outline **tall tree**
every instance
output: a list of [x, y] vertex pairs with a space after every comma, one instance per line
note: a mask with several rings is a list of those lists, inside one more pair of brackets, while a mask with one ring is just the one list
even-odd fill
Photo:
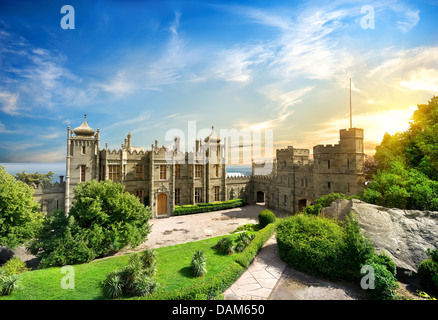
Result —
[[39, 211], [39, 204], [33, 199], [33, 189], [24, 183], [16, 180], [11, 175], [7, 173], [4, 167], [0, 165], [0, 246], [3, 245], [12, 248], [23, 244], [32, 238], [37, 230], [40, 226], [43, 220], [44, 214]]

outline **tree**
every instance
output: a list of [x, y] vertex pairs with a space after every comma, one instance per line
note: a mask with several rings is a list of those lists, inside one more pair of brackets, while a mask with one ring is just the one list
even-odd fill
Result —
[[361, 199], [367, 202], [389, 207], [394, 207], [403, 209], [438, 210], [438, 97], [434, 97], [426, 104], [420, 104], [412, 117], [408, 130], [391, 135], [386, 134], [378, 147], [377, 145], [375, 154], [376, 166], [372, 175], [372, 180], [364, 191]]
[[44, 214], [39, 211], [39, 204], [33, 199], [33, 189], [21, 181], [16, 181], [11, 175], [7, 173], [4, 167], [0, 165], [0, 246], [5, 246], [14, 248], [25, 243], [33, 237], [43, 220]]
[[37, 186], [41, 184], [44, 185], [51, 183], [52, 179], [53, 179], [54, 173], [53, 171], [49, 171], [48, 173], [44, 174], [40, 174], [38, 171], [34, 173], [27, 173], [24, 171], [20, 172], [22, 173], [15, 173], [14, 178], [27, 184], [28, 185], [34, 184]]
[[95, 258], [105, 256], [128, 245], [135, 247], [145, 241], [150, 231], [149, 221], [151, 214], [149, 207], [145, 207], [135, 196], [125, 192], [123, 185], [109, 180], [99, 182], [94, 180], [79, 184], [75, 189], [75, 199], [69, 212], [69, 217], [65, 216], [63, 212], [56, 212], [53, 217], [46, 219], [43, 228], [29, 248], [32, 253], [37, 255], [41, 260], [41, 266], [45, 267], [58, 265], [80, 263], [90, 261]]

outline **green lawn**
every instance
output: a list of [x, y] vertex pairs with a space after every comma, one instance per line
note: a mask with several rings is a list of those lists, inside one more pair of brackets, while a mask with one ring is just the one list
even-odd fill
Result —
[[[19, 289], [9, 296], [1, 296], [0, 300], [24, 300], [28, 299], [41, 300], [86, 300], [105, 299], [102, 295], [100, 284], [110, 271], [124, 267], [129, 262], [129, 255], [108, 258], [74, 266], [75, 280], [75, 289], [61, 289], [61, 279], [66, 275], [61, 273], [61, 267], [56, 267], [26, 272], [20, 275]], [[158, 268], [155, 278], [160, 285], [162, 290], [168, 291], [192, 285], [214, 276], [221, 271], [227, 268], [228, 264], [236, 258], [236, 254], [228, 255], [219, 253], [211, 247], [222, 237], [216, 237], [203, 240], [156, 249]], [[190, 264], [193, 253], [198, 249], [203, 250], [207, 257], [207, 274], [201, 278], [194, 278], [191, 273]]]

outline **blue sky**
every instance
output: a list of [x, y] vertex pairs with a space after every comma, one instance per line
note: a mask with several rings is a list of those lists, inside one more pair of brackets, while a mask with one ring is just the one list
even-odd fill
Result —
[[[86, 112], [89, 126], [101, 129], [101, 144], [118, 149], [129, 131], [134, 145], [149, 148], [155, 139], [166, 145], [165, 133], [173, 127], [187, 132], [188, 121], [196, 121], [197, 128], [234, 129], [257, 128], [273, 130], [274, 146], [280, 148], [290, 145], [308, 148], [320, 143], [338, 143], [338, 130], [349, 126], [349, 78], [353, 79], [353, 126], [365, 128], [366, 150], [370, 154], [385, 132], [404, 130], [416, 105], [426, 103], [438, 90], [438, 1], [133, 1], [77, 1], [18, 1], [0, 2], [0, 162], [56, 162], [65, 160], [66, 127], [79, 127]], [[75, 8], [75, 30], [61, 29], [61, 7], [67, 4]], [[375, 16], [374, 29], [365, 29], [360, 26], [365, 14], [360, 9], [367, 5], [373, 6]]]

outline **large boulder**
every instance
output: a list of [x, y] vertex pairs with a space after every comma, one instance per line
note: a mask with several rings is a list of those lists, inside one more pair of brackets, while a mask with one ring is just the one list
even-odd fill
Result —
[[366, 203], [356, 199], [348, 200], [341, 199], [333, 202], [330, 207], [323, 208], [320, 215], [327, 217], [345, 220], [345, 217], [351, 212], [357, 220], [362, 231], [371, 240], [377, 252], [384, 250], [393, 260], [398, 268], [416, 272], [420, 263], [427, 258], [426, 249], [435, 249], [438, 245], [438, 212], [412, 210], [392, 209]]

